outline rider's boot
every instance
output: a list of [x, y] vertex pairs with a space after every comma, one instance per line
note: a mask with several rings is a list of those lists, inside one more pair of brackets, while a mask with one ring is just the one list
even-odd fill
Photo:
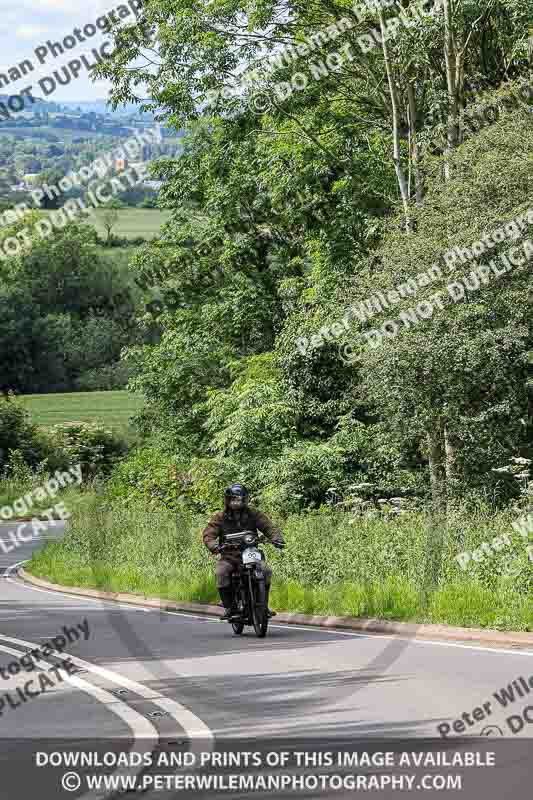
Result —
[[224, 606], [225, 612], [221, 618], [223, 620], [227, 620], [236, 613], [236, 609], [233, 600], [233, 591], [231, 587], [220, 587], [219, 590], [220, 596]]
[[272, 617], [276, 616], [276, 612], [272, 610], [268, 607], [268, 601], [270, 590], [270, 585], [266, 585], [266, 596], [267, 614], [268, 618], [272, 618]]

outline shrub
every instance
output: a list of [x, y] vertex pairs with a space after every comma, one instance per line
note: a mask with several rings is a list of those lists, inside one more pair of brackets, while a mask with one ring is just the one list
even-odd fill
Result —
[[126, 505], [137, 500], [143, 501], [145, 505], [151, 508], [167, 508], [173, 510], [177, 509], [179, 502], [179, 466], [176, 459], [167, 453], [157, 445], [148, 445], [137, 449], [130, 454], [129, 458], [116, 466], [111, 477], [108, 488], [110, 498], [117, 506]]
[[0, 395], [0, 475], [4, 473], [6, 465], [10, 459], [10, 451], [19, 451], [21, 458], [30, 466], [36, 466], [49, 454], [47, 442], [32, 423], [29, 413], [13, 394], [9, 393], [8, 395]]
[[83, 473], [86, 478], [93, 477], [98, 474], [109, 475], [116, 463], [127, 454], [127, 445], [125, 441], [112, 431], [97, 423], [89, 423], [77, 422], [53, 426], [49, 430], [50, 437], [54, 440], [69, 464], [81, 464]]

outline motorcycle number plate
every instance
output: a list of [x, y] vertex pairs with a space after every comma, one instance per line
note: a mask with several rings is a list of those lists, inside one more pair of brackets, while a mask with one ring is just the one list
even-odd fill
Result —
[[242, 557], [244, 565], [245, 564], [259, 562], [261, 561], [261, 555], [259, 551], [253, 548], [249, 548], [243, 551]]

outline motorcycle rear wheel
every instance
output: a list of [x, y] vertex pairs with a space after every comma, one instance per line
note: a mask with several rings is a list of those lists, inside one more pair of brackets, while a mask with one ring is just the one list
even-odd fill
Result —
[[249, 576], [249, 583], [251, 607], [253, 625], [257, 638], [265, 638], [268, 626], [268, 611], [266, 603], [266, 588], [264, 580], [253, 580], [251, 574]]

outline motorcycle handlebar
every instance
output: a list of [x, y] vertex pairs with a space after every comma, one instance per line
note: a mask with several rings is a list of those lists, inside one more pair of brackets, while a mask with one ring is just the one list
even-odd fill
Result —
[[[281, 550], [285, 547], [285, 542], [276, 540], [273, 541], [269, 539], [265, 538], [264, 533], [258, 532], [258, 538], [261, 543], [268, 543]], [[225, 542], [217, 546], [215, 553], [223, 552], [226, 548], [230, 548], [238, 546], [238, 542]], [[257, 535], [252, 531], [243, 531], [240, 535], [252, 534]]]

